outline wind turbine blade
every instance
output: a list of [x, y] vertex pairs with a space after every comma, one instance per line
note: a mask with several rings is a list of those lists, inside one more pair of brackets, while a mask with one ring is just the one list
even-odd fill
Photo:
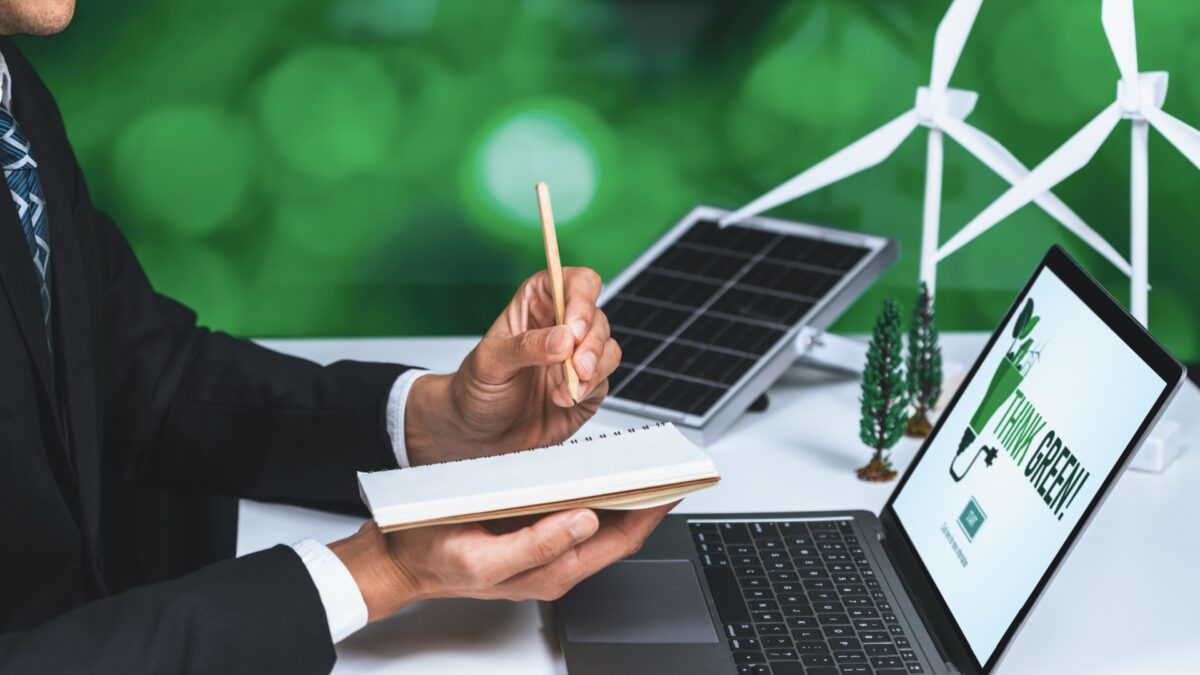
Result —
[[1133, 4], [1131, 0], [1103, 0], [1102, 9], [1102, 24], [1109, 43], [1126, 87], [1126, 96], [1131, 96], [1135, 102], [1140, 94], [1138, 90], [1138, 65]]
[[1200, 169], [1200, 131], [1190, 126], [1160, 109], [1147, 106], [1143, 113], [1148, 122], [1195, 165]]
[[906, 139], [918, 125], [918, 114], [914, 111], [908, 111], [867, 135], [720, 220], [722, 226], [736, 223], [795, 199], [880, 163], [894, 152], [898, 145]]
[[981, 6], [983, 0], [954, 0], [939, 25], [935, 35], [930, 87], [933, 92], [940, 93], [945, 91], [951, 78], [971, 29]]
[[[937, 119], [937, 124], [943, 131], [1010, 184], [1015, 185], [1030, 173], [1025, 165], [994, 139], [984, 132], [960, 120], [944, 116]], [[1046, 191], [1032, 200], [1071, 232], [1083, 240], [1127, 276], [1132, 274], [1132, 267], [1106, 240], [1087, 224], [1068, 206], [1050, 191]]]
[[1122, 116], [1120, 102], [1113, 102], [1022, 179], [1015, 184], [958, 232], [940, 249], [938, 259], [942, 260], [1020, 208], [1052, 188], [1087, 164], [1110, 134]]

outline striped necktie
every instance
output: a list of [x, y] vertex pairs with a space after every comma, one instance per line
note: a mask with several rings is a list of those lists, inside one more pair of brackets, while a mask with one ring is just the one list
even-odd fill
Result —
[[50, 344], [51, 329], [50, 320], [51, 299], [50, 286], [50, 238], [41, 184], [36, 170], [38, 165], [30, 153], [30, 146], [14, 117], [6, 108], [0, 107], [0, 165], [3, 169], [37, 273], [48, 345]]

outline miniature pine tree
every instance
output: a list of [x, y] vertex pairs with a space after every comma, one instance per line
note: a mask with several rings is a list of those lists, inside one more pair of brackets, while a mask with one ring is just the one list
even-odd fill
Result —
[[940, 396], [942, 388], [942, 357], [932, 299], [926, 284], [922, 282], [909, 330], [907, 373], [908, 392], [913, 411], [906, 428], [906, 434], [911, 437], [922, 438], [927, 437], [932, 429], [928, 415]]
[[907, 397], [902, 364], [903, 358], [902, 351], [900, 306], [894, 299], [886, 299], [882, 311], [877, 319], [868, 348], [867, 359], [862, 382], [860, 439], [874, 451], [869, 463], [857, 471], [858, 478], [866, 481], [879, 482], [892, 480], [897, 473], [892, 469], [888, 450], [902, 437], [907, 417]]

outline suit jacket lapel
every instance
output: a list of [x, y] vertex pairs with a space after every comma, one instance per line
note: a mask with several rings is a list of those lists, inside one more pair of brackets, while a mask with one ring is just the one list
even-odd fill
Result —
[[[94, 311], [99, 305], [98, 290], [86, 282], [85, 263], [78, 238], [81, 225], [73, 221], [72, 204], [64, 180], [63, 167], [57, 165], [45, 126], [37, 119], [21, 120], [22, 126], [30, 140], [45, 198], [50, 233], [52, 289], [57, 336], [54, 347], [61, 372], [57, 382], [65, 410], [61, 416], [66, 426], [68, 444], [72, 451], [79, 495], [83, 530], [94, 552], [98, 530], [100, 473], [97, 374], [94, 366], [93, 341]], [[34, 291], [34, 301], [40, 308], [40, 300]], [[23, 91], [18, 91], [16, 96], [29, 96]], [[18, 109], [20, 99], [15, 97]]]
[[5, 181], [0, 187], [0, 243], [0, 278], [27, 347], [31, 355], [38, 378], [57, 416], [57, 404], [54, 393], [51, 358], [48, 346], [37, 275], [14, 203], [9, 194]]

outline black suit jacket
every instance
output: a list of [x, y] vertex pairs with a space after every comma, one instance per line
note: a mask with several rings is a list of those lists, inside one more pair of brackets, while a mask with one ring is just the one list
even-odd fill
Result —
[[110, 219], [93, 207], [52, 96], [10, 41], [0, 40], [12, 76], [14, 113], [31, 144], [48, 209], [53, 297], [53, 355], [47, 345], [35, 272], [11, 198], [0, 197], [0, 553], [0, 672], [283, 672], [328, 672], [335, 658], [320, 597], [296, 553], [284, 546], [219, 563], [175, 579], [116, 592], [139, 578], [129, 563], [165, 544], [145, 536], [144, 522], [154, 522], [185, 540], [190, 522], [172, 520], [172, 508], [146, 514], [145, 486], [176, 494], [212, 494], [341, 506], [358, 503], [354, 471], [396, 466], [385, 428], [385, 399], [402, 366], [345, 362], [322, 367], [197, 327], [192, 311], [154, 292], [124, 237]]

